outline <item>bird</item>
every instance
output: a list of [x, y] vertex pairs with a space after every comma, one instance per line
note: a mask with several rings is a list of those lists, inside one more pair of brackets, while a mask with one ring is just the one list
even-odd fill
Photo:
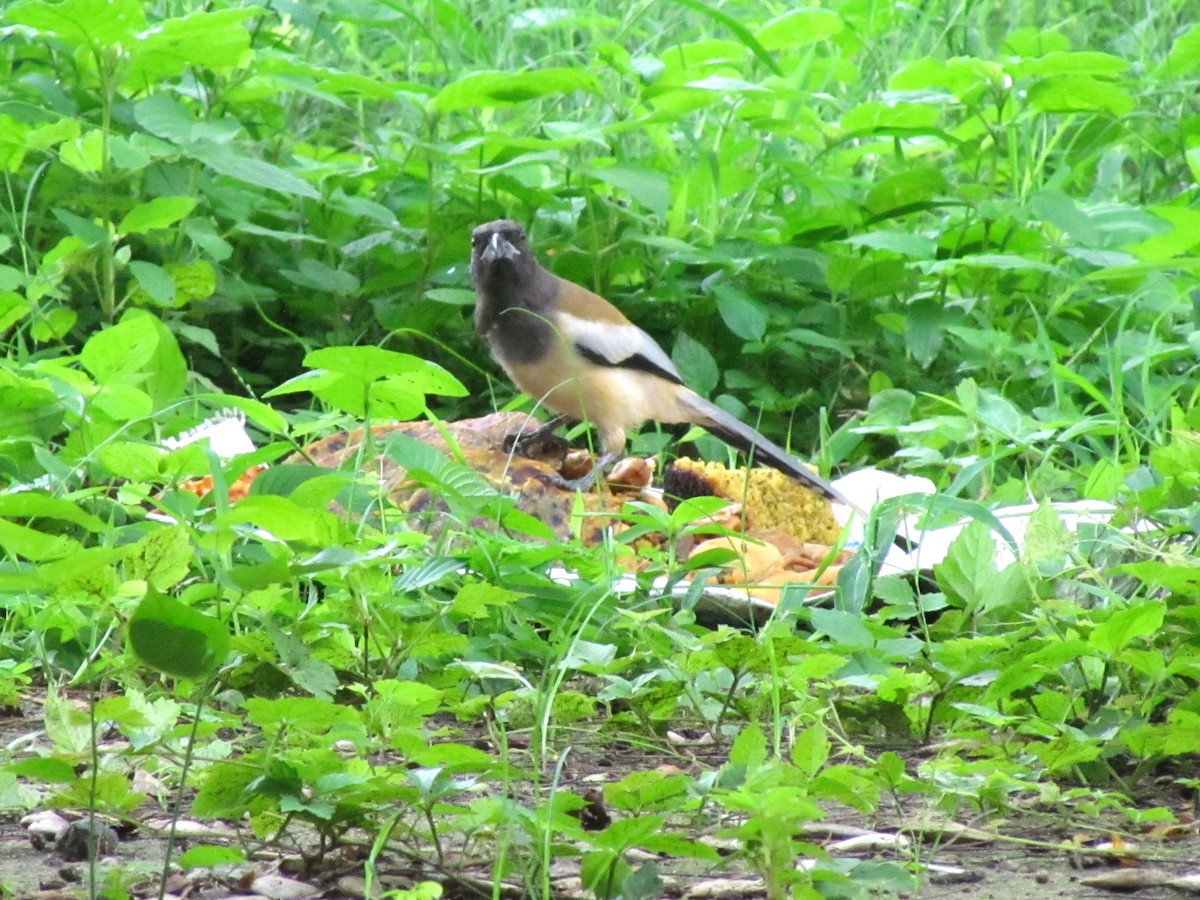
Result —
[[536, 432], [540, 435], [566, 419], [590, 422], [598, 433], [602, 454], [589, 475], [566, 485], [585, 489], [624, 449], [628, 433], [647, 421], [696, 424], [736, 449], [790, 477], [821, 496], [861, 512], [860, 508], [790, 453], [686, 386], [675, 365], [659, 344], [608, 301], [584, 287], [553, 274], [537, 261], [523, 227], [511, 219], [500, 219], [476, 226], [471, 235], [471, 276], [476, 294], [474, 326], [513, 383], [557, 416]]

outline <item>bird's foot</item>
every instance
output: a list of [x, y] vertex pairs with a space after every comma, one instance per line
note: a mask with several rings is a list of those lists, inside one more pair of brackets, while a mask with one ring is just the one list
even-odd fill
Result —
[[558, 416], [530, 431], [522, 430], [505, 436], [502, 444], [505, 453], [514, 453], [529, 458], [542, 458], [554, 456], [563, 457], [569, 446], [566, 440], [555, 434], [555, 429], [561, 424], [563, 417]]
[[564, 490], [586, 492], [592, 488], [604, 470], [615, 458], [615, 454], [605, 453], [597, 459], [589, 471], [577, 478], [569, 478], [556, 474], [552, 475], [549, 480], [554, 486]]

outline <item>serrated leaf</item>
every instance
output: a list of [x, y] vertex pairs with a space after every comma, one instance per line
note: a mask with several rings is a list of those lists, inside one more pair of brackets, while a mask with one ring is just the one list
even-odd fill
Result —
[[734, 741], [729, 752], [729, 762], [736, 765], [740, 765], [750, 769], [760, 766], [766, 760], [767, 752], [766, 737], [760, 725], [754, 721], [745, 726]]
[[995, 559], [996, 547], [992, 532], [983, 522], [971, 521], [950, 545], [945, 559], [933, 568], [938, 585], [949, 597], [957, 600], [968, 611], [976, 610], [993, 588], [998, 575]]
[[1102, 622], [1096, 626], [1089, 638], [1088, 643], [1102, 653], [1112, 656], [1117, 654], [1136, 639], [1156, 634], [1162, 629], [1166, 608], [1162, 601], [1143, 600], [1128, 608], [1115, 610]]

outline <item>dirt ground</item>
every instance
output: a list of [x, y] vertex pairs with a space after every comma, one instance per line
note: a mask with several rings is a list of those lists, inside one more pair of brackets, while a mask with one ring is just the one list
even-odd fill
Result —
[[[1161, 883], [1199, 869], [1200, 839], [1193, 827], [1160, 835], [1125, 836], [1137, 849], [1127, 853], [1128, 865], [1062, 849], [1065, 841], [1109, 837], [1097, 823], [1071, 822], [1037, 813], [1007, 816], [1002, 822], [982, 820], [958, 822], [965, 830], [953, 837], [921, 826], [930, 813], [913, 802], [912, 808], [864, 816], [847, 808], [833, 809], [803, 839], [832, 848], [834, 842], [866, 831], [877, 836], [861, 848], [835, 851], [835, 856], [916, 864], [924, 875], [913, 891], [875, 894], [932, 900], [973, 897], [982, 900], [1027, 900], [1031, 898], [1092, 898], [1112, 896], [1115, 891], [1085, 883], [1096, 878], [1132, 879], [1144, 885], [1131, 894], [1142, 900], [1180, 896]], [[169, 895], [217, 900], [232, 897], [265, 897], [274, 900], [317, 897], [364, 897], [363, 866], [373, 836], [361, 832], [317, 863], [305, 858], [303, 839], [286, 847], [255, 843], [229, 822], [188, 822], [192, 839], [253, 849], [250, 862], [224, 870], [174, 875], [168, 885]], [[24, 811], [0, 815], [0, 897], [54, 899], [87, 896], [88, 862], [65, 860], [53, 837], [39, 838], [20, 823]], [[593, 747], [573, 745], [559, 786], [582, 796], [631, 772], [669, 765], [691, 773], [717, 767], [725, 755], [700, 747], [673, 753], [597, 744]], [[413, 850], [386, 850], [376, 863], [383, 889], [407, 889], [425, 880], [441, 881], [447, 897], [527, 897], [519, 882], [493, 892], [489, 859], [460, 860], [442, 871]], [[166, 841], [155, 829], [165, 815], [163, 808], [147, 803], [121, 831], [113, 853], [99, 860], [100, 871], [119, 870], [122, 884], [132, 897], [156, 896]], [[749, 869], [736, 862], [718, 868], [690, 861], [655, 858], [663, 884], [662, 896], [676, 898], [765, 898], [765, 888]], [[578, 857], [566, 857], [556, 864], [549, 881], [555, 897], [586, 897], [578, 881]], [[0, 718], [0, 746], [8, 747], [40, 728], [36, 703], [23, 715]], [[1185, 798], [1165, 793], [1138, 798], [1143, 805], [1181, 808]], [[898, 835], [909, 842], [900, 851], [886, 845]], [[919, 761], [919, 753], [908, 752], [910, 765]], [[176, 847], [176, 855], [188, 846], [187, 837]], [[714, 840], [719, 851], [732, 849]]]

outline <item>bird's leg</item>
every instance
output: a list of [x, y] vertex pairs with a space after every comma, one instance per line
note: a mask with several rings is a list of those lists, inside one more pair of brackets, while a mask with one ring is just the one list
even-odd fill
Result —
[[536, 457], [545, 455], [545, 448], [539, 446], [553, 435], [554, 431], [565, 421], [566, 417], [561, 415], [556, 415], [544, 424], [531, 431], [520, 431], [507, 435], [504, 439], [503, 448], [506, 453], [514, 452], [526, 457]]

